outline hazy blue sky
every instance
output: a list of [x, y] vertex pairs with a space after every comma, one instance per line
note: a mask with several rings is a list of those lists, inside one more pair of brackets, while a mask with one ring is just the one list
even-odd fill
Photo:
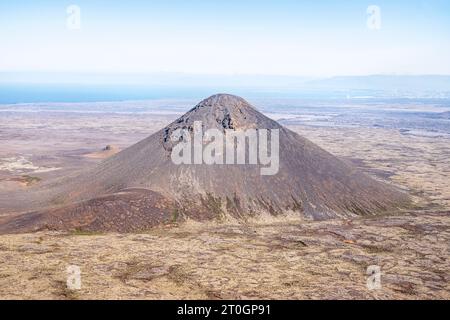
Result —
[[[82, 72], [172, 72], [221, 74], [271, 74], [313, 76], [383, 74], [450, 74], [450, 0], [426, 1], [376, 1], [282, 1], [209, 0], [179, 1], [110, 1], [84, 0], [62, 1], [0, 1], [0, 71], [59, 71]], [[72, 4], [78, 5], [81, 10], [81, 30], [70, 30], [66, 24], [67, 17], [66, 8]], [[373, 30], [367, 27], [368, 15], [366, 11], [369, 5], [377, 5], [381, 10], [381, 29]]]

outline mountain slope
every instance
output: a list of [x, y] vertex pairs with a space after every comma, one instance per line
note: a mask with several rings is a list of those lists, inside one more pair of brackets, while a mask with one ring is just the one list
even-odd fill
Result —
[[[158, 204], [165, 203], [161, 216], [170, 221], [174, 212], [182, 218], [192, 218], [198, 220], [228, 217], [243, 219], [263, 213], [276, 215], [291, 211], [312, 219], [321, 219], [359, 215], [370, 215], [398, 209], [407, 204], [409, 200], [408, 196], [391, 186], [373, 179], [304, 138], [263, 115], [241, 98], [232, 95], [220, 94], [205, 99], [183, 116], [158, 132], [109, 158], [96, 167], [73, 177], [68, 177], [47, 185], [39, 193], [39, 206], [53, 209], [41, 210], [29, 225], [35, 229], [44, 228], [63, 229], [67, 226], [94, 229], [92, 220], [83, 219], [83, 211], [76, 206], [86, 206], [86, 201], [101, 199], [108, 195], [135, 190], [147, 190], [153, 194]], [[171, 152], [175, 144], [170, 138], [171, 134], [178, 129], [186, 129], [192, 132], [195, 121], [201, 121], [205, 129], [215, 128], [221, 131], [245, 129], [279, 129], [280, 166], [276, 175], [260, 175], [261, 165], [242, 164], [238, 165], [174, 164], [171, 159]], [[90, 214], [96, 214], [103, 219], [117, 219], [117, 212], [142, 212], [145, 217], [145, 208], [153, 205], [148, 203], [142, 208], [136, 203], [132, 209], [126, 209], [127, 200], [116, 196], [114, 201], [109, 200], [109, 206], [88, 204]], [[162, 222], [150, 214], [145, 218], [135, 219], [133, 213], [122, 223], [111, 223], [95, 222], [101, 230], [127, 231], [139, 229]], [[73, 213], [77, 211], [76, 224], [67, 222]], [[20, 230], [26, 230], [27, 223], [22, 223]], [[7, 230], [12, 229], [13, 222], [9, 221]], [[47, 219], [50, 213], [53, 219]]]

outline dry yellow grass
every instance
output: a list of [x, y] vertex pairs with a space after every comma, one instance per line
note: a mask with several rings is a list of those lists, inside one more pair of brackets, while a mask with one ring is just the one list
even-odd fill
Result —
[[[450, 299], [450, 266], [448, 261], [450, 214], [422, 213], [351, 220], [339, 220], [319, 222], [278, 222], [246, 225], [222, 224], [187, 224], [180, 227], [162, 228], [139, 234], [84, 234], [42, 233], [19, 235], [7, 235], [0, 237], [0, 298], [5, 299], [177, 299], [304, 299]], [[369, 265], [380, 265], [382, 290], [369, 291], [366, 286], [366, 270]], [[68, 290], [66, 269], [70, 264], [81, 267], [82, 290]]]

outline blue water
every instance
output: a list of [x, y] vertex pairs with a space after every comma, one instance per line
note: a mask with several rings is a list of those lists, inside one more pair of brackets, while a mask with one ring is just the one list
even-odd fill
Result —
[[10, 85], [0, 84], [0, 104], [31, 103], [56, 102], [89, 102], [112, 101], [139, 100], [173, 98], [200, 98], [210, 93], [209, 90], [205, 90], [189, 88], [148, 87], [142, 86], [121, 86], [115, 85], [103, 86], [73, 85], [38, 85], [34, 84], [30, 85], [25, 84], [15, 85]]
[[[229, 93], [241, 96], [247, 99], [300, 99], [344, 101], [349, 102], [348, 97], [369, 97], [362, 99], [351, 99], [355, 102], [393, 102], [397, 103], [410, 102], [410, 98], [391, 97], [382, 92], [363, 90], [329, 91], [293, 88], [274, 89], [270, 88], [257, 88], [238, 86], [234, 87], [206, 86], [201, 87], [185, 85], [177, 87], [173, 86], [115, 85], [85, 85], [63, 84], [8, 84], [0, 83], [0, 104], [38, 103], [53, 102], [69, 103], [74, 102], [101, 102], [160, 99], [192, 99], [197, 101], [217, 93]], [[448, 107], [450, 99], [439, 99], [417, 98], [412, 100], [418, 103], [437, 103]]]
[[[154, 86], [106, 85], [95, 85], [51, 84], [0, 84], [0, 104], [33, 103], [58, 102], [92, 102], [115, 101], [143, 100], [160, 99], [195, 99], [200, 100], [213, 94], [218, 93], [229, 93], [239, 95], [245, 98], [285, 98], [308, 99], [345, 99], [348, 93], [340, 91], [330, 92], [294, 89], [276, 89], [241, 87], [215, 87], [211, 86], [201, 87], [192, 87], [188, 84], [182, 87]], [[361, 94], [368, 94], [365, 92], [357, 92]]]

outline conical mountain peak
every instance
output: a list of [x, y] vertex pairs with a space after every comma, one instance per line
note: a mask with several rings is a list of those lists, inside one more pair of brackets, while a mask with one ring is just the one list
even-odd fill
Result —
[[[218, 94], [201, 101], [194, 108], [166, 127], [143, 140], [107, 159], [97, 166], [80, 173], [76, 177], [69, 176], [46, 186], [37, 195], [32, 210], [39, 206], [42, 210], [12, 218], [0, 225], [0, 232], [40, 230], [44, 228], [57, 229], [81, 228], [89, 230], [114, 231], [126, 231], [141, 230], [172, 220], [175, 212], [180, 213], [180, 219], [208, 220], [230, 216], [237, 219], [245, 219], [262, 214], [280, 215], [290, 211], [311, 219], [322, 219], [392, 212], [410, 204], [408, 196], [394, 187], [375, 180], [363, 173], [349, 163], [334, 156], [313, 143], [265, 116], [243, 99], [232, 95]], [[203, 129], [216, 128], [220, 130], [259, 129], [279, 129], [279, 156], [275, 157], [279, 169], [274, 175], [261, 175], [262, 163], [219, 163], [215, 164], [197, 163], [174, 163], [172, 153], [179, 141], [172, 141], [173, 131], [179, 128], [193, 131], [195, 121], [201, 121]], [[210, 140], [201, 140], [202, 147], [209, 146]]]
[[222, 94], [216, 94], [209, 97], [201, 101], [197, 106], [199, 108], [203, 107], [218, 108], [225, 108], [229, 109], [238, 108], [252, 108], [252, 106], [244, 99], [238, 96], [234, 95], [221, 93]]
[[165, 132], [169, 134], [178, 128], [191, 130], [195, 121], [200, 121], [205, 129], [216, 128], [220, 130], [230, 129], [239, 130], [243, 130], [251, 128], [261, 128], [268, 129], [281, 128], [278, 123], [266, 117], [245, 100], [243, 98], [229, 94], [215, 94], [203, 100], [188, 112], [165, 128]]

